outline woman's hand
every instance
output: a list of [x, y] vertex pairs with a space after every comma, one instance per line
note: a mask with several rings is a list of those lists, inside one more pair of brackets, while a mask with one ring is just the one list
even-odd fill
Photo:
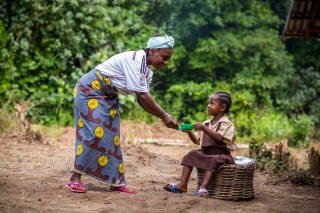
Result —
[[174, 120], [172, 116], [164, 111], [157, 103], [153, 98], [150, 93], [146, 92], [135, 92], [137, 99], [138, 102], [142, 108], [151, 114], [158, 117], [162, 119], [165, 125], [169, 128], [178, 129], [178, 125], [177, 124]]
[[169, 128], [178, 129], [178, 125], [174, 120], [172, 116], [169, 114], [167, 112], [163, 118], [161, 118], [166, 126]]
[[157, 103], [153, 98], [151, 94], [147, 92], [135, 92], [137, 99], [138, 102], [143, 109], [149, 113], [162, 119], [165, 125], [169, 128], [178, 129], [178, 125], [177, 124], [174, 120], [172, 116], [164, 111]]

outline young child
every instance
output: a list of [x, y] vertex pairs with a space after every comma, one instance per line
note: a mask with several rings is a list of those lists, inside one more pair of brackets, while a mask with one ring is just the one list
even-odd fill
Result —
[[181, 164], [183, 167], [180, 183], [176, 184], [171, 183], [166, 185], [164, 189], [171, 192], [178, 193], [184, 193], [188, 191], [187, 184], [193, 167], [205, 170], [204, 180], [196, 194], [196, 196], [202, 197], [206, 197], [209, 195], [206, 189], [211, 181], [214, 175], [222, 165], [229, 164], [234, 164], [234, 160], [229, 151], [235, 150], [236, 146], [235, 142], [236, 136], [235, 128], [233, 124], [226, 115], [228, 115], [232, 102], [231, 97], [228, 93], [220, 91], [212, 94], [209, 98], [209, 102], [207, 106], [207, 114], [213, 116], [213, 119], [194, 124], [195, 132], [189, 131], [185, 131], [193, 142], [199, 145], [201, 142], [201, 149], [190, 151], [182, 160]]

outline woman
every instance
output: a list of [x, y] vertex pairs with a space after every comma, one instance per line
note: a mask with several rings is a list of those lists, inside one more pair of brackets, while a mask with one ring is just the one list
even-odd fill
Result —
[[69, 181], [66, 186], [73, 192], [86, 192], [86, 188], [81, 181], [81, 175], [85, 174], [89, 176], [111, 185], [110, 189], [114, 191], [118, 191], [130, 194], [135, 192], [127, 186], [124, 175], [123, 158], [120, 143], [120, 121], [118, 92], [124, 95], [135, 94], [139, 104], [144, 110], [153, 115], [162, 119], [165, 125], [169, 128], [177, 129], [177, 124], [172, 117], [158, 105], [149, 92], [153, 72], [150, 67], [151, 64], [156, 71], [167, 65], [173, 51], [174, 40], [171, 36], [163, 35], [156, 35], [149, 39], [147, 44], [147, 48], [143, 50], [124, 52], [116, 55], [110, 58], [82, 77], [77, 83], [74, 92], [74, 112], [76, 128], [76, 140], [75, 149], [76, 153], [73, 173]]

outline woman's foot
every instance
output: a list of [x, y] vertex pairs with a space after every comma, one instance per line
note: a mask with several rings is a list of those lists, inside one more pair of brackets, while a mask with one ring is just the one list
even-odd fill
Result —
[[136, 192], [134, 190], [127, 186], [123, 185], [124, 186], [111, 186], [110, 189], [111, 191], [124, 193], [125, 194], [136, 194]]
[[73, 192], [84, 193], [86, 192], [86, 188], [85, 188], [84, 184], [76, 182], [70, 181], [66, 184], [66, 187], [70, 189]]
[[84, 193], [86, 192], [86, 188], [85, 188], [84, 184], [81, 183], [81, 174], [76, 172], [73, 172], [72, 176], [71, 176], [70, 180], [66, 185], [66, 187], [70, 189], [71, 191], [75, 192]]

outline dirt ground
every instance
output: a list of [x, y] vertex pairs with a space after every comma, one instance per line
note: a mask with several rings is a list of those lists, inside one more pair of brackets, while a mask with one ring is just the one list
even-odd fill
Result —
[[[165, 128], [161, 123], [152, 126], [141, 124], [121, 123], [122, 133], [121, 138], [124, 156], [127, 184], [138, 192], [134, 195], [127, 195], [108, 191], [108, 186], [87, 176], [83, 176], [82, 180], [88, 189], [87, 193], [81, 194], [71, 192], [65, 186], [71, 174], [73, 168], [75, 131], [71, 128], [65, 128], [63, 134], [58, 137], [43, 135], [43, 142], [31, 142], [18, 135], [0, 137], [0, 185], [1, 189], [0, 198], [0, 213], [23, 213], [27, 212], [34, 213], [38, 212], [69, 213], [77, 212], [81, 213], [93, 212], [91, 213], [113, 212], [117, 213], [128, 212], [138, 213], [145, 212], [164, 212], [168, 213], [175, 212], [232, 212], [287, 213], [320, 213], [320, 189], [308, 185], [300, 186], [294, 185], [287, 181], [275, 181], [275, 178], [255, 170], [254, 181], [255, 198], [248, 201], [230, 201], [211, 198], [199, 198], [195, 196], [196, 184], [196, 175], [194, 170], [190, 179], [188, 192], [182, 195], [167, 192], [162, 187], [167, 183], [178, 182], [181, 172], [180, 160], [189, 150], [198, 148], [189, 143], [185, 133]], [[146, 145], [135, 138], [152, 141], [180, 141], [181, 145]], [[232, 155], [246, 155], [246, 149], [240, 149]]]

